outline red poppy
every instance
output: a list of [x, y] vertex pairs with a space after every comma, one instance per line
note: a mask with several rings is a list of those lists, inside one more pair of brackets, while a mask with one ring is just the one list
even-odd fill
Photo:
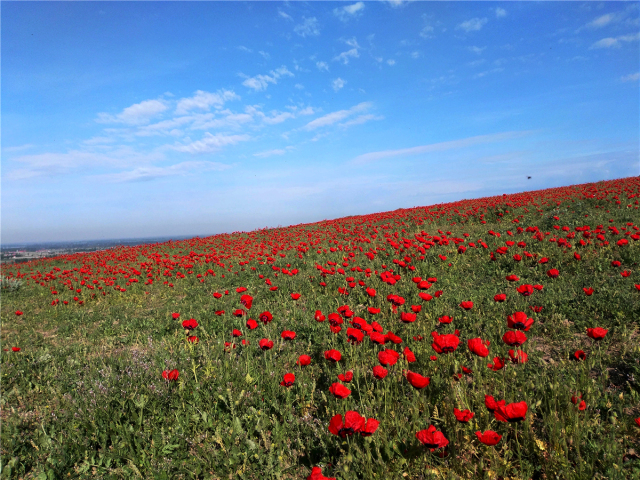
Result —
[[487, 367], [494, 371], [498, 371], [502, 369], [504, 367], [505, 363], [504, 364], [504, 359], [499, 357], [494, 357], [493, 362], [487, 365]]
[[628, 240], [624, 238], [619, 240], [616, 243], [617, 246], [623, 246], [628, 244]]
[[[247, 290], [247, 288], [245, 287], [238, 287], [236, 290], [237, 293], [241, 293]], [[227, 292], [224, 293], [227, 294]]]
[[331, 350], [325, 351], [324, 354], [325, 359], [335, 362], [337, 362], [341, 360], [341, 354], [338, 350], [332, 349]]
[[338, 414], [333, 417], [330, 421], [328, 429], [332, 434], [341, 436], [343, 438], [349, 435], [359, 432], [365, 428], [365, 419], [358, 412], [352, 411], [347, 411], [344, 416], [344, 423], [342, 415]]
[[316, 310], [315, 315], [314, 317], [316, 321], [321, 322], [325, 321], [326, 317], [324, 316], [320, 310]]
[[245, 306], [246, 307], [244, 308], [251, 309], [252, 305], [253, 299], [254, 298], [249, 295], [245, 294], [246, 295], [242, 295], [240, 299], [241, 304]]
[[258, 327], [258, 326], [257, 322], [253, 319], [248, 319], [246, 323], [246, 326], [251, 330], [252, 330]]
[[584, 361], [586, 358], [586, 353], [582, 350], [577, 350], [573, 355], [573, 359], [579, 361]]
[[458, 421], [462, 423], [467, 423], [473, 418], [475, 414], [469, 410], [467, 409], [466, 409], [462, 411], [456, 408], [454, 408], [454, 414], [457, 420]]
[[372, 435], [377, 429], [380, 423], [378, 420], [372, 418], [368, 418], [366, 422], [365, 426], [360, 432], [360, 434], [364, 437], [368, 437]]
[[311, 362], [311, 357], [308, 355], [301, 355], [297, 361], [296, 364], [300, 365], [301, 366], [306, 366], [310, 364]]
[[459, 306], [466, 310], [470, 310], [473, 306], [473, 302], [469, 301], [463, 301]]
[[515, 351], [511, 349], [508, 352], [511, 359], [512, 363], [519, 364], [526, 363], [528, 360], [528, 354], [521, 350], [517, 350]]
[[417, 316], [413, 313], [403, 312], [401, 314], [401, 321], [402, 321], [406, 323], [411, 323], [415, 322]]
[[293, 385], [295, 381], [295, 375], [292, 373], [286, 373], [283, 378], [283, 381], [279, 383], [282, 386], [289, 387]]
[[386, 377], [388, 373], [388, 370], [383, 367], [378, 365], [373, 367], [373, 374], [376, 379], [382, 379]]
[[385, 344], [386, 337], [380, 333], [374, 331], [369, 334], [369, 338], [375, 343], [381, 345]]
[[549, 276], [551, 278], [557, 278], [559, 275], [559, 271], [556, 269], [549, 269], [551, 270], [547, 271], [547, 276]]
[[242, 309], [236, 309], [233, 313], [233, 315], [237, 317], [241, 317], [247, 313]]
[[503, 422], [514, 422], [524, 420], [528, 409], [528, 404], [524, 401], [521, 402], [513, 403], [506, 405], [499, 405], [497, 409], [494, 412], [494, 416], [496, 420]]
[[474, 372], [472, 370], [464, 366], [461, 366], [462, 369], [464, 374], [469, 375], [470, 375]]
[[188, 336], [187, 339], [190, 343], [197, 343], [199, 342], [199, 338], [196, 336]]
[[285, 340], [291, 340], [295, 339], [296, 335], [297, 334], [293, 331], [290, 331], [286, 330], [281, 333], [281, 338], [283, 338]]
[[220, 316], [224, 314], [226, 312], [223, 310], [219, 310], [214, 313], [219, 316]]
[[182, 322], [182, 327], [189, 331], [194, 329], [198, 326], [198, 322], [194, 319], [190, 319]]
[[347, 337], [349, 342], [354, 344], [358, 344], [362, 341], [364, 337], [364, 333], [360, 330], [355, 328], [348, 328], [347, 331]]
[[335, 477], [326, 477], [322, 475], [322, 468], [317, 466], [312, 468], [311, 474], [308, 476], [306, 480], [336, 480]]
[[542, 291], [544, 287], [542, 286], [544, 285], [537, 284], [532, 286], [534, 287], [533, 288], [539, 291]]
[[445, 315], [438, 318], [438, 321], [443, 324], [449, 324], [452, 322], [453, 318], [446, 315]]
[[587, 336], [595, 340], [602, 340], [606, 335], [608, 331], [608, 330], [604, 329], [600, 327], [595, 327], [597, 328], [587, 328]]
[[411, 309], [414, 313], [419, 313], [421, 311], [422, 307], [421, 305], [413, 305], [412, 304]]
[[180, 313], [172, 313], [172, 317], [175, 321], [176, 320], [180, 317]]
[[456, 350], [459, 344], [459, 339], [457, 335], [451, 334], [439, 335], [435, 332], [432, 332], [437, 334], [434, 337], [434, 342], [432, 343], [432, 347], [436, 352], [440, 354], [445, 353], [450, 353]]
[[367, 287], [366, 292], [370, 297], [375, 297], [376, 295], [376, 290], [372, 288], [368, 288]]
[[544, 257], [540, 259], [538, 263], [543, 264], [544, 264], [548, 263], [549, 259], [546, 257]]
[[483, 433], [479, 431], [476, 432], [476, 437], [477, 435], [479, 441], [484, 444], [489, 446], [493, 446], [500, 442], [502, 436], [494, 431], [488, 430]]
[[339, 383], [334, 383], [329, 387], [329, 392], [331, 393], [338, 398], [343, 399], [350, 395], [351, 391], [348, 389], [343, 385]]
[[496, 401], [493, 396], [485, 395], [485, 405], [489, 411], [493, 413], [499, 406], [501, 406], [505, 405], [505, 400]]
[[293, 293], [292, 292], [291, 297], [294, 300], [298, 300], [300, 298], [301, 294], [297, 293]]
[[15, 315], [19, 316], [23, 315], [23, 312], [19, 310], [18, 309], [15, 313]]
[[395, 344], [397, 344], [402, 343], [402, 339], [393, 333], [393, 332], [390, 331], [385, 334], [385, 342], [389, 341]]
[[487, 348], [490, 344], [489, 340], [484, 340], [480, 338], [474, 338], [468, 340], [468, 347], [471, 352], [480, 357], [487, 357], [489, 354], [489, 349]]
[[638, 427], [640, 427], [640, 417], [637, 418], [633, 420], [635, 421], [635, 422]]
[[425, 301], [430, 301], [433, 297], [429, 294], [424, 292], [420, 292], [419, 295], [420, 298]]
[[506, 294], [496, 294], [494, 297], [494, 301], [499, 302], [504, 302], [506, 299]]
[[438, 298], [443, 294], [443, 291], [441, 290], [439, 290], [434, 293], [434, 295], [437, 299]]
[[517, 291], [524, 296], [529, 296], [533, 293], [534, 287], [528, 284], [524, 284], [519, 287], [518, 287]]
[[378, 355], [379, 362], [383, 365], [388, 366], [392, 366], [396, 364], [399, 357], [398, 353], [390, 349], [386, 349], [386, 350], [379, 352]]
[[235, 337], [239, 337], [243, 335], [241, 331], [237, 329], [234, 329], [232, 332], [232, 336]]
[[259, 341], [259, 347], [263, 350], [268, 350], [272, 348], [274, 344], [274, 342], [269, 340], [265, 338], [264, 338]]
[[164, 379], [171, 381], [176, 381], [179, 377], [179, 373], [177, 369], [173, 369], [175, 370], [168, 371], [166, 370], [162, 372], [162, 375]]
[[534, 311], [536, 313], [540, 313], [543, 309], [543, 307], [541, 306], [530, 306], [530, 309]]
[[380, 313], [380, 308], [368, 307], [368, 312], [373, 315]]
[[505, 277], [507, 281], [517, 281], [521, 279], [516, 275], [512, 274]]
[[590, 296], [594, 293], [594, 289], [590, 287], [589, 288], [583, 287], [583, 289], [584, 293], [588, 296]]
[[411, 363], [416, 362], [416, 358], [414, 354], [409, 348], [410, 347], [405, 347], [403, 354], [405, 357], [408, 363]]
[[518, 347], [522, 345], [527, 341], [527, 336], [522, 332], [517, 330], [515, 331], [508, 331], [504, 334], [502, 338], [505, 343], [510, 346]]
[[338, 377], [339, 380], [346, 383], [350, 383], [353, 378], [353, 371], [348, 371], [344, 374], [339, 374]]
[[529, 331], [530, 327], [533, 325], [534, 321], [532, 318], [527, 318], [527, 315], [523, 312], [515, 312], [515, 313], [507, 317], [508, 323], [508, 328], [511, 328], [519, 330]]
[[273, 315], [268, 311], [264, 311], [266, 312], [261, 313], [259, 317], [260, 321], [261, 321], [265, 324], [266, 324], [272, 321], [273, 317]]
[[432, 451], [436, 449], [446, 447], [449, 442], [441, 432], [437, 430], [435, 426], [431, 425], [428, 429], [420, 431], [416, 433], [416, 438], [424, 445]]
[[429, 385], [430, 381], [430, 377], [425, 377], [419, 374], [414, 372], [408, 371], [406, 374], [406, 378], [413, 387], [417, 389], [422, 389]]
[[213, 296], [217, 299], [221, 298], [222, 296], [223, 295], [217, 292], [216, 292], [212, 294], [214, 295]]
[[20, 347], [12, 347], [12, 351], [14, 352], [18, 352], [22, 350], [21, 349]]

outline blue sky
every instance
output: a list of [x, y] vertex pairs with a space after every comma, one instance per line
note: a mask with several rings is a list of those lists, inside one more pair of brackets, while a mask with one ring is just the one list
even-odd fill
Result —
[[2, 243], [138, 237], [202, 235], [298, 223], [640, 174], [639, 157], [640, 14], [637, 2], [142, 2], [2, 2]]

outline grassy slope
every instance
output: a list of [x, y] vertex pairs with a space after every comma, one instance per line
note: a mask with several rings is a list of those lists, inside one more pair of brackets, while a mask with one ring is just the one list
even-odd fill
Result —
[[[267, 231], [233, 235], [49, 260], [19, 267], [21, 272], [78, 269], [73, 292], [53, 278], [42, 287], [26, 276], [19, 291], [2, 291], [2, 357], [2, 478], [154, 477], [159, 478], [305, 478], [314, 465], [323, 465], [323, 474], [344, 478], [505, 478], [629, 478], [640, 473], [640, 430], [632, 420], [639, 416], [640, 298], [639, 241], [618, 248], [619, 235], [605, 234], [610, 245], [577, 245], [581, 235], [574, 227], [636, 224], [640, 216], [628, 194], [640, 192], [638, 179], [434, 207], [427, 216], [424, 208]], [[344, 330], [336, 335], [312, 317], [318, 308], [326, 315], [345, 304], [369, 322], [375, 320], [404, 339], [402, 345], [386, 344], [400, 352], [409, 345], [418, 362], [399, 361], [384, 380], [376, 381], [371, 374], [379, 348], [366, 338], [360, 346], [349, 345]], [[493, 357], [508, 355], [502, 339], [508, 315], [521, 310], [536, 320], [523, 347], [530, 361], [494, 372], [485, 367]], [[469, 242], [483, 239], [489, 249], [471, 247], [459, 255], [454, 244], [433, 247], [422, 256], [413, 246], [397, 253], [382, 234], [413, 239], [421, 230], [436, 236], [439, 229]], [[84, 264], [89, 282], [102, 276], [97, 270], [111, 264], [128, 273], [145, 261], [151, 262], [154, 284], [145, 286], [146, 271], [122, 293], [100, 281], [106, 296], [79, 284]], [[331, 416], [352, 409], [382, 422], [372, 437], [340, 439], [326, 430]], [[517, 424], [498, 423], [484, 406], [485, 393], [510, 402], [526, 401], [530, 409], [525, 421]], [[250, 332], [231, 312], [241, 307], [235, 287], [244, 286], [255, 299], [248, 315], [255, 319], [265, 309], [273, 313], [275, 321]], [[460, 348], [431, 362], [431, 333], [437, 327], [441, 334], [460, 329]], [[451, 441], [444, 458], [423, 448], [414, 434], [433, 424]], [[405, 312], [410, 305], [423, 305], [415, 323], [402, 324], [385, 299], [391, 293], [406, 298]], [[338, 269], [349, 254], [337, 244], [357, 247], [345, 274], [321, 276], [315, 265], [336, 262]], [[354, 370], [348, 399], [333, 398], [327, 388], [346, 370]], [[428, 291], [443, 290], [443, 295], [426, 303], [419, 298], [413, 276], [439, 279]], [[466, 340], [475, 337], [491, 340], [491, 356], [481, 359], [468, 352]], [[383, 283], [378, 275], [349, 270], [356, 266], [381, 272], [383, 263], [403, 277], [393, 286]], [[429, 387], [415, 391], [401, 375], [407, 368], [432, 378]], [[491, 429], [504, 436], [496, 448], [480, 445], [473, 432]], [[197, 318], [197, 346], [186, 341], [180, 320]], [[547, 239], [569, 233], [552, 226], [567, 226], [577, 234], [565, 250]], [[170, 278], [163, 276], [150, 252], [177, 262]], [[553, 233], [541, 242], [515, 229], [532, 225]], [[488, 256], [507, 240], [526, 241], [527, 248], [510, 247], [507, 255]], [[586, 327], [604, 327], [610, 331], [600, 344], [585, 336]], [[469, 425], [455, 422], [452, 407], [476, 412]], [[322, 353], [331, 347], [343, 352], [339, 365], [327, 365]], [[188, 254], [212, 252], [232, 271]], [[545, 285], [528, 298], [514, 290], [523, 283]], [[279, 385], [285, 372], [296, 374], [296, 384], [288, 389]], [[272, 265], [299, 270], [297, 276], [275, 275]], [[582, 393], [588, 408], [579, 412], [569, 399]], [[229, 335], [237, 327], [251, 344], [243, 347]], [[588, 353], [586, 362], [570, 362], [569, 356], [579, 348]], [[178, 382], [163, 381], [161, 371], [179, 369]], [[294, 363], [300, 354], [311, 354], [312, 364], [302, 369]], [[273, 350], [262, 352], [256, 345], [264, 337], [275, 341]], [[321, 242], [303, 253], [290, 249], [310, 240]], [[410, 255], [413, 272], [391, 262]], [[295, 330], [297, 339], [286, 343], [279, 337], [282, 330]], [[371, 261], [358, 248], [383, 247]], [[511, 256], [524, 250], [538, 256], [515, 262]], [[473, 375], [453, 380], [463, 364], [474, 371]], [[454, 316], [452, 325], [437, 326], [441, 315]], [[263, 263], [249, 256], [265, 245]], [[467, 299], [474, 302], [473, 310], [463, 311], [458, 305]], [[345, 276], [366, 282], [349, 289]], [[495, 293], [507, 293], [507, 302], [494, 302]], [[216, 300], [211, 293], [228, 289], [231, 293]], [[381, 314], [370, 316], [367, 306], [381, 307]], [[561, 275], [553, 280], [545, 273], [555, 267]], [[258, 273], [280, 288], [272, 292]], [[354, 243], [363, 231], [371, 243]], [[504, 280], [509, 273], [521, 277], [517, 283]], [[373, 299], [364, 292], [367, 286], [378, 290]], [[582, 287], [593, 287], [596, 293], [586, 297]], [[338, 295], [338, 286], [350, 290], [350, 296]], [[238, 348], [225, 348], [224, 342], [234, 340]], [[117, 273], [115, 283], [124, 286], [125, 278]], [[540, 313], [531, 312], [529, 306], [544, 306]], [[587, 199], [589, 187], [600, 197]], [[500, 238], [486, 234], [491, 229], [502, 234]], [[290, 298], [293, 291], [302, 295], [296, 302]], [[187, 275], [176, 280], [176, 270]]]

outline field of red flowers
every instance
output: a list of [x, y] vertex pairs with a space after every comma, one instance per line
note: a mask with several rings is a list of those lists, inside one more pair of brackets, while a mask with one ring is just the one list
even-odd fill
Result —
[[408, 209], [314, 223], [58, 257], [3, 267], [2, 307], [1, 478], [205, 478], [354, 479], [358, 478], [619, 479], [640, 478], [640, 212], [640, 178], [624, 179]]

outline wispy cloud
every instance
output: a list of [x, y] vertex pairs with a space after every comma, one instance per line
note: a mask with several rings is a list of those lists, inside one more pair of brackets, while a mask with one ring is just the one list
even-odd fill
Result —
[[316, 61], [316, 67], [321, 71], [329, 71], [329, 66], [326, 62], [322, 61], [318, 61], [317, 63]]
[[465, 21], [457, 25], [456, 29], [461, 29], [468, 33], [474, 31], [478, 31], [488, 22], [487, 18], [478, 18], [476, 17]]
[[109, 174], [98, 175], [93, 178], [115, 183], [137, 182], [150, 181], [165, 177], [169, 177], [182, 176], [194, 173], [201, 173], [207, 171], [222, 171], [231, 168], [233, 166], [216, 162], [198, 161], [188, 161], [164, 167], [151, 166], [139, 167], [132, 170]]
[[332, 87], [335, 92], [343, 88], [346, 83], [346, 81], [345, 81], [339, 77], [332, 82]]
[[164, 100], [146, 100], [126, 108], [119, 114], [113, 115], [106, 113], [99, 113], [96, 121], [99, 123], [122, 123], [130, 125], [137, 125], [146, 123], [150, 121], [150, 119], [167, 110], [168, 106]]
[[503, 18], [507, 16], [507, 12], [505, 9], [498, 7], [494, 10], [497, 18]]
[[346, 128], [351, 126], [363, 124], [369, 121], [374, 120], [383, 120], [385, 116], [370, 114], [360, 115], [357, 117], [344, 123], [340, 123], [339, 126]]
[[366, 4], [360, 1], [359, 2], [349, 5], [343, 7], [335, 8], [333, 11], [334, 15], [338, 17], [341, 21], [346, 22], [362, 14]]
[[270, 71], [270, 75], [257, 75], [253, 77], [246, 78], [246, 79], [242, 84], [247, 87], [252, 89], [255, 91], [262, 91], [267, 89], [269, 83], [273, 84], [277, 84], [279, 79], [284, 76], [288, 76], [292, 77], [295, 75], [289, 71], [286, 66], [282, 66], [275, 70]]
[[621, 81], [624, 82], [638, 81], [640, 78], [640, 73], [634, 73], [632, 74], [626, 75], [622, 77], [621, 76]]
[[610, 37], [604, 38], [598, 41], [591, 45], [590, 49], [605, 48], [620, 48], [623, 42], [629, 42], [638, 41], [640, 38], [640, 33], [635, 33], [637, 34], [622, 35], [614, 38]]
[[483, 47], [471, 46], [467, 48], [472, 52], [477, 54], [481, 54], [486, 48], [487, 47]]
[[206, 132], [201, 140], [191, 142], [191, 143], [179, 145], [175, 145], [172, 147], [174, 150], [193, 154], [212, 153], [219, 151], [223, 147], [229, 145], [233, 145], [243, 141], [248, 141], [251, 137], [245, 134], [239, 135], [232, 135], [216, 134], [214, 135], [209, 132]]
[[252, 155], [260, 158], [266, 158], [272, 156], [278, 155], [282, 155], [293, 149], [294, 147], [289, 146], [284, 149], [274, 149], [256, 153]]
[[332, 59], [335, 61], [339, 61], [346, 65], [348, 64], [350, 59], [359, 57], [359, 46], [357, 42], [355, 37], [345, 41], [346, 45], [353, 47], [348, 50], [341, 53]]
[[17, 152], [27, 150], [36, 146], [32, 144], [24, 144], [24, 145], [8, 147], [3, 147], [2, 150], [7, 153], [12, 152]]
[[387, 158], [414, 155], [418, 154], [443, 151], [462, 148], [480, 144], [504, 141], [529, 135], [532, 131], [515, 131], [470, 137], [462, 139], [425, 145], [401, 149], [372, 152], [361, 155], [353, 159], [351, 163], [358, 164], [365, 164]]
[[278, 13], [279, 17], [283, 18], [287, 20], [293, 21], [293, 18], [285, 12], [281, 10], [278, 10]]
[[240, 97], [231, 90], [221, 90], [216, 93], [212, 93], [200, 90], [197, 90], [193, 97], [183, 98], [178, 101], [175, 113], [179, 115], [185, 114], [194, 109], [201, 110], [209, 110], [212, 106], [221, 107], [223, 106], [225, 102], [233, 100], [240, 100]]
[[363, 102], [347, 110], [342, 110], [330, 113], [314, 120], [305, 125], [302, 129], [309, 131], [322, 127], [334, 124], [343, 120], [354, 114], [368, 110], [372, 106], [371, 102]]
[[303, 23], [299, 24], [294, 27], [294, 32], [303, 37], [312, 36], [318, 36], [320, 33], [318, 21], [315, 17], [307, 18], [303, 17]]

